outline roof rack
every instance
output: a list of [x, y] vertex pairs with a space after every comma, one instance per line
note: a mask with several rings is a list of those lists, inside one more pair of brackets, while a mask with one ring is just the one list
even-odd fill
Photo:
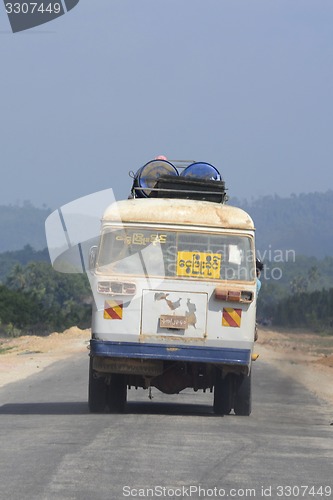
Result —
[[193, 162], [178, 160], [171, 162], [164, 160], [152, 160], [139, 169], [135, 175], [132, 171], [133, 183], [130, 197], [135, 198], [171, 198], [188, 199], [212, 201], [218, 203], [225, 203], [227, 199], [225, 184], [220, 175], [219, 171], [211, 164], [204, 162]]

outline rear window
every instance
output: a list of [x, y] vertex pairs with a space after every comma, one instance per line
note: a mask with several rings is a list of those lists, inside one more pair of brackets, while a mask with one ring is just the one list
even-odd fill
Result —
[[252, 239], [245, 235], [222, 234], [184, 231], [177, 231], [134, 228], [135, 227], [123, 227], [119, 229], [108, 229], [102, 234], [97, 259], [97, 270], [103, 273], [115, 275], [139, 275], [207, 280], [231, 280], [254, 281], [254, 263]]

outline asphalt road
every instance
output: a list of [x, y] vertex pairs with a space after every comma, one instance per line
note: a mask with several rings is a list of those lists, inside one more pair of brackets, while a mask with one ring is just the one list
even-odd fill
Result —
[[212, 394], [185, 392], [177, 396], [164, 396], [155, 389], [152, 402], [147, 398], [147, 392], [130, 391], [126, 415], [88, 414], [86, 398], [87, 392], [88, 360], [86, 356], [79, 355], [49, 367], [39, 374], [0, 389], [0, 498], [8, 500], [74, 499], [83, 500], [115, 500], [129, 498], [190, 498], [194, 499], [227, 498], [304, 498], [313, 500], [333, 497], [333, 408], [318, 400], [301, 386], [261, 361], [257, 361], [254, 368], [253, 411], [251, 417], [238, 417], [234, 415], [219, 417], [212, 414]]

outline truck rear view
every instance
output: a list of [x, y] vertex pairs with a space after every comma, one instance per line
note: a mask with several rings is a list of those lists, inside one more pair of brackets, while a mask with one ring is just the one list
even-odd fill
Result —
[[99, 246], [91, 249], [90, 282], [96, 294], [92, 322], [92, 338], [90, 343], [89, 406], [91, 412], [124, 412], [128, 389], [155, 387], [166, 394], [176, 394], [187, 388], [214, 392], [213, 409], [217, 415], [229, 414], [232, 410], [238, 415], [251, 415], [251, 368], [255, 332], [256, 290], [254, 235], [253, 221], [245, 211], [219, 202], [199, 199], [188, 199], [187, 188], [180, 194], [170, 196], [168, 189], [163, 189], [163, 195], [139, 197], [114, 203], [106, 209], [102, 220]]

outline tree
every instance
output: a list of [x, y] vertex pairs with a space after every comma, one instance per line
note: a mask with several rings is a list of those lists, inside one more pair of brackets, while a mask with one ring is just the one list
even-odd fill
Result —
[[8, 276], [6, 280], [6, 283], [9, 288], [13, 290], [23, 291], [25, 289], [26, 285], [26, 279], [25, 272], [23, 268], [20, 264], [15, 264]]
[[291, 292], [293, 295], [308, 291], [308, 281], [306, 277], [299, 275], [298, 274], [290, 283], [290, 288]]
[[[38, 308], [38, 313], [24, 315], [24, 321], [13, 315], [10, 320], [14, 326], [20, 324], [20, 327], [30, 330], [39, 331], [62, 330], [74, 325], [85, 327], [90, 325], [91, 303], [91, 292], [87, 277], [83, 274], [64, 274], [54, 271], [50, 264], [43, 262], [33, 262], [24, 267], [16, 264], [5, 283], [7, 291], [19, 293], [20, 297], [27, 299]], [[31, 308], [35, 311], [36, 307]]]

